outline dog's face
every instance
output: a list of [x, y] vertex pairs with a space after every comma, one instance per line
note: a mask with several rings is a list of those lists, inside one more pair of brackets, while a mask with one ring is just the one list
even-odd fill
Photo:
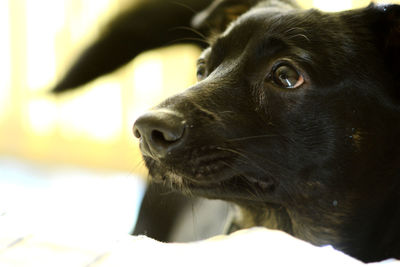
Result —
[[[339, 13], [324, 13], [314, 10], [277, 10], [259, 4], [235, 20], [202, 54], [198, 62], [198, 83], [180, 94], [170, 98], [137, 120], [134, 131], [140, 142], [142, 153], [151, 177], [181, 191], [211, 198], [225, 199], [250, 208], [255, 213], [265, 212], [264, 207], [279, 210], [277, 216], [286, 217], [285, 230], [301, 238], [317, 244], [333, 244], [351, 254], [363, 258], [364, 253], [352, 248], [372, 238], [369, 234], [371, 225], [359, 224], [363, 219], [382, 216], [380, 208], [387, 199], [385, 193], [398, 186], [395, 175], [400, 156], [396, 143], [400, 128], [399, 119], [398, 77], [395, 69], [398, 53], [394, 55], [390, 45], [398, 39], [398, 33], [381, 28], [388, 23], [384, 9], [375, 7]], [[265, 217], [254, 214], [253, 225], [269, 225]], [[344, 236], [354, 229], [354, 237]]]

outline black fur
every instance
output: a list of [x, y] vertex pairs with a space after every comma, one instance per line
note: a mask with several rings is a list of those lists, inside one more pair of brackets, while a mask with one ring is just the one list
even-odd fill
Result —
[[[136, 136], [141, 138], [141, 148], [152, 179], [189, 194], [227, 200], [237, 204], [242, 211], [233, 223], [231, 229], [259, 226], [282, 230], [317, 245], [330, 244], [350, 255], [367, 262], [400, 257], [400, 146], [399, 65], [400, 7], [395, 5], [380, 7], [371, 5], [367, 8], [337, 13], [326, 13], [315, 10], [303, 10], [273, 1], [254, 1], [254, 8], [250, 6], [221, 33], [214, 38], [211, 47], [205, 50], [199, 62], [199, 77], [201, 81], [184, 92], [168, 99], [137, 120], [134, 130]], [[273, 77], [274, 71], [281, 65], [290, 66], [305, 80], [298, 88], [282, 88]]]

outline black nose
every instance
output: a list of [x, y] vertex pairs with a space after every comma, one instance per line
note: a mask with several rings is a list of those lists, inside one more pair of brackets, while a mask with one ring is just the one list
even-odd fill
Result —
[[163, 158], [173, 150], [181, 146], [184, 142], [185, 122], [181, 115], [169, 110], [165, 110], [161, 109], [161, 110], [150, 111], [137, 119], [134, 125], [133, 130], [135, 136], [140, 139], [140, 149], [144, 155], [154, 158]]

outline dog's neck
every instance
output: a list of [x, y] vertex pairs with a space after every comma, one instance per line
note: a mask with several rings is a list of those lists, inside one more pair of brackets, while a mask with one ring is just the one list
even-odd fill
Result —
[[[374, 195], [383, 193], [377, 191], [368, 196], [364, 199], [352, 200], [357, 203], [352, 210], [341, 209], [341, 203], [335, 200], [331, 202], [334, 208], [327, 212], [319, 211], [317, 208], [303, 205], [288, 207], [267, 204], [263, 207], [259, 206], [252, 206], [238, 205], [238, 212], [233, 222], [234, 226], [233, 230], [257, 226], [261, 226], [271, 229], [281, 230], [294, 236], [318, 246], [331, 245], [337, 249], [362, 260], [366, 262], [377, 261], [384, 259], [374, 255], [400, 255], [400, 251], [391, 251], [400, 244], [393, 244], [394, 240], [400, 243], [400, 233], [398, 233], [398, 225], [400, 225], [400, 172], [399, 177], [393, 186], [391, 192], [384, 192], [386, 198], [379, 197]], [[366, 248], [371, 252], [365, 255]], [[356, 212], [360, 210], [364, 212]]]
[[[280, 230], [288, 233], [298, 238], [319, 246], [323, 245], [336, 244], [340, 243], [340, 234], [332, 229], [339, 229], [338, 225], [333, 225], [341, 223], [332, 221], [328, 224], [326, 222], [330, 218], [323, 218], [322, 213], [320, 219], [315, 221], [315, 213], [313, 216], [309, 216], [294, 209], [288, 209], [282, 206], [272, 205], [268, 205], [264, 207], [245, 206], [241, 205], [239, 209], [238, 213], [234, 221], [235, 228], [248, 228], [256, 226], [262, 226], [271, 229]], [[335, 215], [331, 214], [333, 218]]]

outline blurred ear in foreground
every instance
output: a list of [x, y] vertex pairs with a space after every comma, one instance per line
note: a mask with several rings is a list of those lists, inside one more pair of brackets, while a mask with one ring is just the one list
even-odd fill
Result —
[[120, 14], [112, 20], [97, 40], [86, 48], [68, 70], [64, 76], [55, 86], [51, 91], [57, 93], [72, 90], [93, 80], [100, 76], [111, 72], [126, 64], [143, 51], [160, 47], [165, 45], [179, 43], [194, 43], [198, 45], [203, 45], [196, 33], [185, 28], [190, 26], [191, 19], [196, 11], [201, 10], [210, 4], [212, 0], [177, 0], [173, 1], [157, 0], [139, 1], [129, 9]]

